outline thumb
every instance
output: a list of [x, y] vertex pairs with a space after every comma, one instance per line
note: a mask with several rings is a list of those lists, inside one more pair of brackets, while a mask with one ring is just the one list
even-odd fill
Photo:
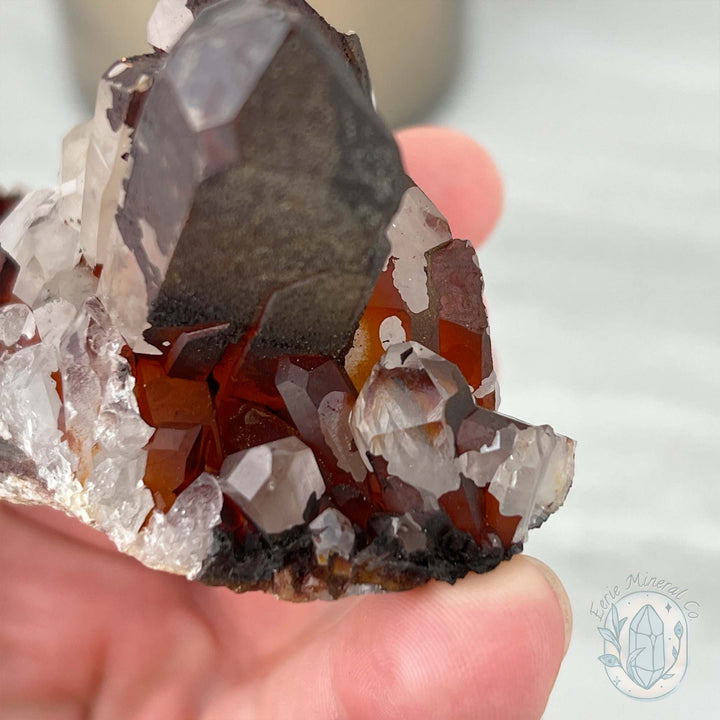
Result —
[[429, 720], [538, 720], [541, 716], [566, 649], [570, 631], [570, 608], [559, 580], [541, 562], [518, 555], [486, 575], [470, 575], [453, 587], [437, 582], [410, 592], [368, 597], [357, 603], [349, 602], [347, 613], [335, 627], [318, 628], [313, 641], [249, 688], [225, 696], [206, 716], [207, 720], [246, 719], [273, 717], [357, 720], [399, 720], [421, 718]]
[[422, 590], [389, 598], [369, 598], [346, 620], [337, 656], [336, 688], [349, 719], [429, 718], [527, 720], [540, 718], [555, 680], [569, 637], [571, 616], [567, 597], [559, 581], [545, 565], [531, 558], [518, 556], [486, 575], [470, 575], [453, 587], [434, 582]]

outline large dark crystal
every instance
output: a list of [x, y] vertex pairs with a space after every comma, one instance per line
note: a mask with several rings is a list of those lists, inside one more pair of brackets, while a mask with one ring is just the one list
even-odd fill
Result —
[[[219, 3], [205, 9], [168, 57], [165, 68], [158, 74], [139, 122], [132, 152], [133, 166], [117, 221], [124, 241], [134, 253], [146, 279], [151, 325], [160, 327], [228, 323], [227, 339], [235, 343], [254, 326], [253, 352], [343, 356], [389, 252], [384, 232], [399, 202], [405, 180], [396, 147], [350, 68], [305, 15], [282, 3], [246, 2]], [[317, 307], [325, 308], [322, 324], [315, 317]]]

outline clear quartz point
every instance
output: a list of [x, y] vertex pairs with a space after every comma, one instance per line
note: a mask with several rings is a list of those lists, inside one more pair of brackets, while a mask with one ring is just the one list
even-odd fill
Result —
[[140, 533], [127, 551], [146, 565], [157, 569], [184, 575], [193, 578], [198, 574], [212, 544], [213, 528], [219, 525], [223, 499], [217, 479], [206, 473], [197, 478], [179, 495], [169, 512], [153, 511], [146, 528]]
[[416, 343], [409, 342], [390, 347], [374, 369], [359, 396], [352, 414], [351, 424], [356, 444], [368, 459], [381, 458], [387, 463], [386, 473], [438, 499], [446, 493], [458, 490], [463, 476], [480, 488], [486, 488], [498, 502], [500, 511], [504, 516], [520, 518], [512, 542], [525, 542], [529, 529], [538, 526], [562, 505], [571, 485], [574, 468], [574, 441], [555, 433], [547, 426], [530, 426], [475, 405], [468, 384], [452, 363]]
[[318, 561], [322, 565], [328, 565], [329, 557], [334, 554], [349, 560], [355, 541], [355, 533], [351, 523], [344, 515], [334, 508], [328, 508], [315, 518], [308, 526], [312, 536]]
[[305, 509], [314, 494], [317, 499], [323, 494], [325, 487], [312, 450], [296, 437], [289, 437], [249, 449], [230, 456], [226, 459], [220, 473], [220, 486], [248, 515], [260, 528], [269, 533], [278, 533], [304, 522]]
[[375, 368], [359, 396], [352, 414], [352, 430], [357, 446], [365, 456], [380, 456], [387, 462], [387, 473], [420, 490], [424, 490], [437, 497], [460, 486], [460, 476], [454, 462], [456, 455], [453, 426], [474, 407], [470, 388], [455, 366], [418, 343], [408, 342], [390, 347]]

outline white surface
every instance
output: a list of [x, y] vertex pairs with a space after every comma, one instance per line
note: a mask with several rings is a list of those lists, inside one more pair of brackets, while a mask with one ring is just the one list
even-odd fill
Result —
[[[457, 86], [433, 120], [465, 130], [489, 147], [507, 182], [505, 217], [482, 254], [505, 412], [536, 422], [548, 422], [579, 440], [576, 483], [564, 509], [530, 540], [528, 550], [554, 566], [566, 583], [575, 611], [575, 635], [545, 717], [563, 719], [716, 717], [720, 698], [716, 677], [720, 662], [720, 471], [720, 373], [720, 4], [711, 0], [594, 0], [567, 1], [470, 0], [465, 65]], [[0, 184], [44, 184], [54, 180], [61, 136], [85, 114], [72, 88], [62, 44], [57, 2], [51, 0], [1, 0], [0, 19]], [[687, 596], [701, 603], [700, 617], [689, 622], [689, 673], [675, 694], [657, 702], [639, 703], [622, 696], [609, 683], [596, 657], [604, 651], [588, 609], [611, 587], [637, 571], [663, 576], [688, 589]]]
[[[579, 440], [575, 485], [563, 510], [530, 538], [527, 549], [553, 566], [567, 585], [575, 613], [574, 639], [544, 717], [562, 719], [718, 717], [720, 713], [720, 579], [720, 470], [720, 290], [720, 3], [686, 1], [520, 2], [469, 2], [468, 57], [456, 88], [433, 120], [464, 130], [482, 142], [494, 156], [506, 180], [505, 216], [480, 258], [484, 273], [504, 412], [536, 422], [546, 422]], [[700, 617], [689, 622], [689, 673], [673, 696], [644, 704], [627, 698], [611, 686], [597, 658], [604, 650], [589, 608], [611, 587], [640, 570], [689, 588], [686, 597], [701, 602]]]

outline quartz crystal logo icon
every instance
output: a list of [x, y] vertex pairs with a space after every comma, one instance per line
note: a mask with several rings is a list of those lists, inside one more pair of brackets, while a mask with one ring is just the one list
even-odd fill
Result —
[[611, 605], [603, 624], [598, 630], [604, 641], [603, 653], [598, 659], [604, 665], [608, 678], [621, 692], [630, 697], [647, 700], [660, 698], [672, 692], [679, 684], [685, 675], [688, 659], [688, 637], [686, 617], [678, 604], [666, 595], [655, 592], [633, 592], [619, 599]]

